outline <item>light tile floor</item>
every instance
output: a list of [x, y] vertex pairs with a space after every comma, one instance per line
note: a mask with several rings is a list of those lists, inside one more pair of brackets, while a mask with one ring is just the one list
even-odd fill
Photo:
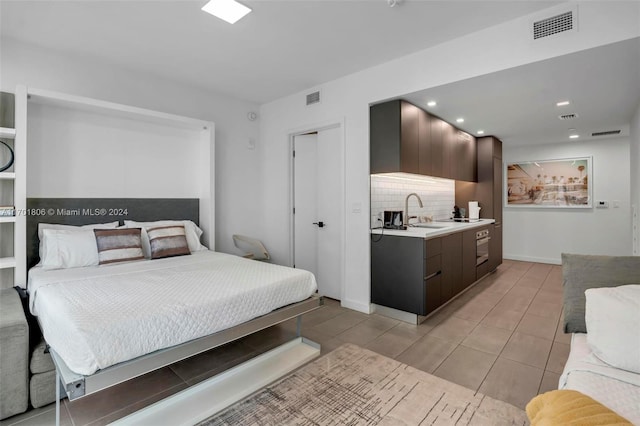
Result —
[[[506, 260], [498, 269], [420, 325], [412, 325], [378, 315], [367, 315], [340, 307], [339, 302], [327, 298], [325, 306], [303, 317], [303, 336], [322, 344], [322, 353], [326, 353], [348, 341], [461, 385], [522, 408], [534, 395], [556, 388], [569, 351], [570, 336], [562, 333], [562, 274], [560, 266]], [[99, 394], [71, 402], [63, 401], [62, 423], [68, 425], [101, 425], [117, 419], [190, 386], [293, 338], [296, 323], [292, 320], [235, 342], [114, 387]], [[0, 426], [53, 425], [54, 404], [0, 422]]]

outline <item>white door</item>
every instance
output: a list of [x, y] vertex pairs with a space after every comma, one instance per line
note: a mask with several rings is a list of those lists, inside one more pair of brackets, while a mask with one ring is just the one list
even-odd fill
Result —
[[344, 210], [344, 183], [341, 126], [321, 130], [313, 134], [298, 135], [294, 137], [294, 225], [294, 267], [312, 271], [316, 277], [319, 294], [341, 300], [342, 280], [343, 238], [344, 220], [342, 214]]

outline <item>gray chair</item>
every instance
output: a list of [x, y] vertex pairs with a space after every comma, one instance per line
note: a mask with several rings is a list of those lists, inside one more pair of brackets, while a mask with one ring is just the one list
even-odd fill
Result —
[[236, 234], [232, 236], [235, 246], [239, 249], [244, 252], [244, 257], [255, 260], [270, 260], [270, 256], [267, 250], [264, 246], [260, 240], [245, 236]]
[[10, 288], [0, 290], [0, 420], [26, 411], [28, 407], [29, 354], [29, 328], [20, 297], [15, 289]]

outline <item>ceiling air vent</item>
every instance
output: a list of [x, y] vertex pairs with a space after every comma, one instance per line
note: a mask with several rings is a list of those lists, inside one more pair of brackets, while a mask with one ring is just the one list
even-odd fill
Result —
[[621, 130], [609, 130], [611, 131], [607, 131], [595, 132], [591, 134], [592, 137], [603, 136], [612, 135], [616, 135], [621, 133]]
[[569, 113], [571, 114], [566, 114], [560, 115], [557, 117], [561, 120], [571, 120], [577, 118], [578, 118], [578, 114], [574, 113]]
[[321, 102], [320, 101], [320, 91], [317, 91], [306, 95], [306, 104], [307, 106]]
[[575, 14], [573, 10], [570, 11], [565, 12], [558, 15], [537, 21], [533, 22], [533, 36], [534, 40], [546, 37], [568, 31], [576, 30]]

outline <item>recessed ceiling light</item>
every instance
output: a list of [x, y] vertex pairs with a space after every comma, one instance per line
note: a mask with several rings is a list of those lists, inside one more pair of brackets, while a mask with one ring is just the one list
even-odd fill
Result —
[[556, 103], [556, 106], [560, 107], [561, 106], [565, 106], [570, 105], [570, 101], [560, 101]]
[[478, 130], [477, 133], [479, 135], [483, 135], [485, 133], [484, 130]]
[[462, 123], [464, 122], [464, 118], [457, 118], [456, 121], [458, 123]]
[[579, 138], [579, 135], [577, 134], [572, 134], [568, 137], [571, 139], [575, 139]]
[[432, 107], [436, 106], [437, 105], [436, 101], [429, 101], [428, 103], [427, 101], [427, 106]]
[[233, 24], [246, 15], [252, 10], [234, 0], [210, 0], [201, 10], [211, 14], [231, 24]]

